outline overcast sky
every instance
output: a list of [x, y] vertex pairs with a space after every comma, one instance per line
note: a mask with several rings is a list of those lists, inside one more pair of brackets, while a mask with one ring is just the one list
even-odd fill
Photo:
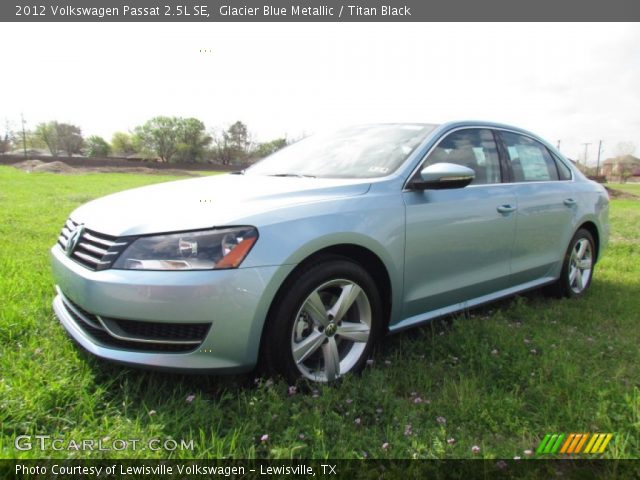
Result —
[[109, 139], [114, 131], [131, 129], [155, 115], [195, 116], [209, 127], [222, 127], [242, 119], [260, 141], [282, 136], [295, 137], [339, 124], [406, 121], [436, 123], [459, 119], [483, 119], [510, 123], [532, 130], [554, 144], [561, 138], [561, 151], [573, 158], [584, 158], [584, 142], [590, 142], [588, 160], [595, 163], [598, 139], [604, 140], [604, 158], [615, 154], [618, 141], [632, 141], [640, 148], [640, 24], [554, 24], [303, 23], [280, 24], [272, 23], [150, 23], [18, 24], [1, 24], [2, 61], [0, 119], [8, 118], [17, 128], [22, 111], [29, 126], [52, 119], [81, 125], [84, 135], [99, 134]]

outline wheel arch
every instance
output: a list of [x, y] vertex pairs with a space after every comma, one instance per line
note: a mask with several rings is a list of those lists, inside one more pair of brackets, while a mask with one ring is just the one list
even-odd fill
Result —
[[393, 291], [392, 281], [387, 267], [380, 257], [373, 251], [361, 245], [349, 243], [338, 243], [321, 248], [306, 256], [284, 279], [275, 294], [269, 306], [260, 337], [260, 356], [262, 356], [266, 334], [274, 310], [288, 290], [289, 286], [300, 272], [311, 265], [333, 258], [341, 257], [348, 260], [354, 261], [366, 270], [372, 277], [378, 289], [383, 308], [383, 316], [384, 320], [383, 329], [387, 328], [391, 317], [393, 302]]
[[595, 250], [595, 256], [594, 263], [597, 262], [600, 256], [600, 237], [597, 225], [593, 222], [589, 220], [582, 222], [576, 230], [576, 232], [581, 229], [585, 229], [592, 235], [595, 245], [594, 244]]

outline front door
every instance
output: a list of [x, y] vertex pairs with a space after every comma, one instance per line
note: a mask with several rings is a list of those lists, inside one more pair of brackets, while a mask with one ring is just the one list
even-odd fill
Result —
[[483, 296], [509, 287], [510, 267], [510, 256], [515, 234], [517, 205], [513, 186], [502, 182], [500, 164], [492, 131], [487, 129], [462, 129], [449, 134], [432, 150], [419, 170], [430, 164], [444, 162], [460, 164], [473, 169], [477, 174], [472, 184], [462, 189], [411, 191], [403, 192], [406, 209], [406, 231], [404, 305], [403, 317], [406, 319]]

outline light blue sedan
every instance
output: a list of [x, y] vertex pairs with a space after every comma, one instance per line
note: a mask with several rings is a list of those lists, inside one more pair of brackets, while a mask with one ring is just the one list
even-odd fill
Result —
[[200, 373], [248, 371], [258, 364], [282, 374], [291, 383], [301, 378], [326, 383], [362, 369], [381, 335], [421, 324], [431, 319], [544, 285], [557, 294], [572, 297], [585, 293], [608, 239], [608, 195], [602, 186], [587, 179], [551, 145], [520, 128], [485, 122], [458, 122], [443, 124], [383, 124], [352, 127], [299, 141], [242, 172], [155, 185], [114, 194], [85, 204], [72, 213], [51, 252], [57, 292], [53, 305], [56, 315], [71, 337], [95, 356], [129, 365]]

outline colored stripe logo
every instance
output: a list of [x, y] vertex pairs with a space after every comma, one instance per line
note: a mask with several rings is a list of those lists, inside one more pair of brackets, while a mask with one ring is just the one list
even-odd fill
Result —
[[546, 434], [535, 452], [538, 454], [603, 454], [613, 435], [612, 433], [570, 433], [569, 435], [561, 434]]

